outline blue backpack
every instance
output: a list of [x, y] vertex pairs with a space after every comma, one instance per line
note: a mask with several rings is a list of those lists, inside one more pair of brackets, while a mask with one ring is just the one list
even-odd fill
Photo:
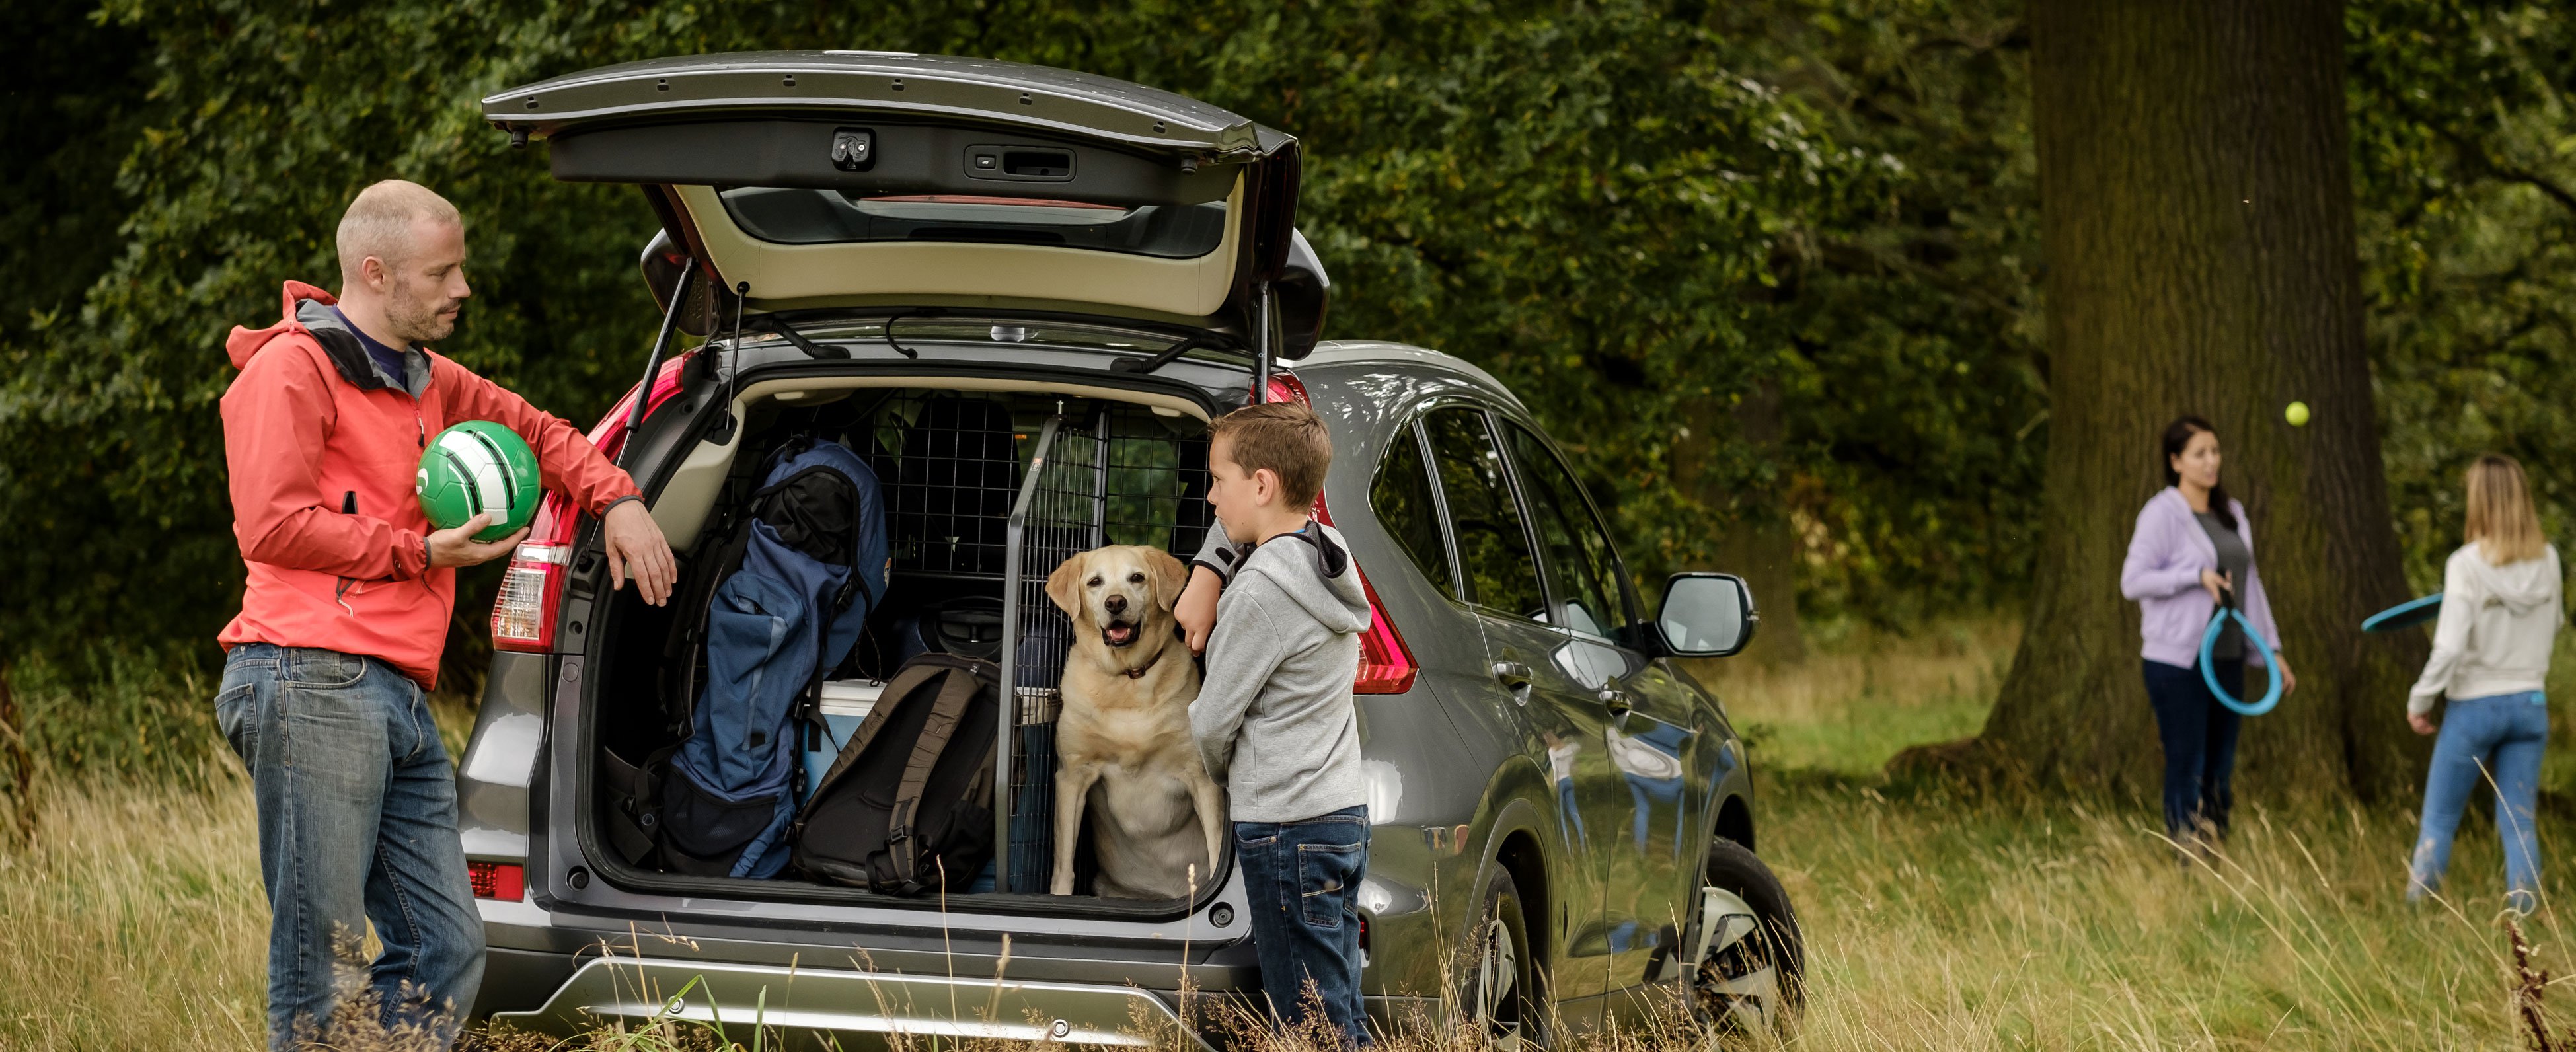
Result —
[[882, 496], [875, 473], [853, 451], [830, 441], [801, 439], [778, 451], [749, 504], [753, 515], [718, 558], [740, 560], [715, 588], [705, 616], [706, 682], [692, 705], [689, 730], [656, 785], [654, 837], [663, 869], [688, 874], [764, 878], [778, 876], [790, 858], [784, 836], [795, 811], [802, 769], [794, 748], [800, 719], [808, 718], [821, 681], [849, 652], [886, 585], [887, 536]]

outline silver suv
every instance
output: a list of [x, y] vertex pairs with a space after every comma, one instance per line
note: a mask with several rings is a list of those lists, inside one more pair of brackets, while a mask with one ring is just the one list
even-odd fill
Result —
[[1668, 993], [1708, 1020], [1768, 1029], [1796, 1008], [1803, 952], [1789, 899], [1758, 858], [1747, 755], [1719, 705], [1674, 659], [1728, 656], [1748, 642], [1757, 618], [1742, 581], [1719, 573], [1674, 575], [1650, 613], [1579, 480], [1512, 392], [1472, 364], [1417, 346], [1319, 341], [1330, 282], [1294, 224], [1300, 150], [1296, 139], [1201, 102], [1126, 82], [1010, 63], [877, 52], [794, 52], [667, 58], [560, 77], [485, 99], [485, 115], [517, 145], [541, 140], [557, 179], [636, 184], [661, 224], [641, 267], [665, 313], [641, 383], [590, 434], [636, 478], [689, 574], [742, 505], [769, 450], [803, 436], [833, 437], [870, 459], [887, 496], [893, 582], [837, 681], [885, 676], [906, 652], [941, 648], [996, 658], [1008, 680], [995, 758], [996, 859], [972, 891], [912, 899], [805, 881], [686, 876], [639, 864], [637, 819], [606, 786], [681, 734], [700, 671], [702, 610], [656, 608], [608, 587], [595, 524], [552, 505], [511, 562], [492, 617], [496, 657], [461, 776], [465, 840], [491, 953], [475, 1015], [554, 1032], [661, 1017], [766, 1024], [845, 1040], [895, 1032], [1118, 1045], [1183, 1020], [1181, 993], [1259, 990], [1239, 881], [1228, 862], [1190, 898], [1149, 901], [1045, 894], [1054, 691], [1066, 629], [1038, 589], [1060, 558], [1105, 542], [1195, 551], [1207, 528], [1205, 420], [1254, 399], [1305, 399], [1328, 421], [1338, 455], [1320, 508], [1352, 544], [1376, 613], [1356, 683], [1374, 838], [1363, 901], [1364, 991], [1380, 1023], [1423, 1018], [1534, 1042], [1647, 1014]]

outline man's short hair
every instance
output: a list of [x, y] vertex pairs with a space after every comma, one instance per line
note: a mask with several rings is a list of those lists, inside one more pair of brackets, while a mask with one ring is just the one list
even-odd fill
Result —
[[1280, 480], [1283, 500], [1292, 508], [1310, 508], [1319, 493], [1334, 454], [1329, 434], [1319, 416], [1307, 405], [1296, 402], [1267, 402], [1238, 408], [1215, 419], [1210, 426], [1211, 441], [1222, 438], [1229, 442], [1231, 460], [1248, 474], [1267, 468]]
[[389, 268], [400, 265], [412, 249], [414, 225], [423, 218], [444, 224], [461, 225], [461, 215], [452, 203], [425, 187], [403, 179], [378, 181], [362, 190], [351, 203], [337, 229], [336, 242], [343, 284], [361, 282], [363, 261], [371, 256], [383, 261]]

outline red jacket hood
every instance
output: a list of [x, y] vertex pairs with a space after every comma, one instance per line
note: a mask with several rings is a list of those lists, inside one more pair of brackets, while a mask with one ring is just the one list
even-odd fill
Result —
[[288, 332], [308, 332], [295, 318], [299, 301], [314, 300], [325, 306], [336, 306], [336, 298], [325, 290], [305, 283], [289, 280], [283, 285], [281, 321], [271, 326], [255, 330], [235, 325], [227, 339], [226, 348], [230, 361], [237, 369], [244, 368], [275, 337]]

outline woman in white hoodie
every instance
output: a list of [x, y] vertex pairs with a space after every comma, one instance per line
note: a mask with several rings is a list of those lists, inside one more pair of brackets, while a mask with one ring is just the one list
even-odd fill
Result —
[[2467, 473], [2465, 544], [2449, 558], [2432, 654], [2408, 701], [2408, 720], [2419, 735], [2436, 733], [2430, 714], [2436, 696], [2449, 696], [2429, 771], [2408, 896], [2413, 901], [2437, 889], [2447, 867], [2457, 823], [2469, 798], [2484, 783], [2497, 790], [2496, 823], [2504, 845], [2508, 906], [2527, 913], [2537, 905], [2538, 859], [2533, 813], [2548, 721], [2543, 688], [2555, 633], [2563, 618], [2560, 557], [2544, 538], [2519, 464], [2507, 456], [2481, 456]]

